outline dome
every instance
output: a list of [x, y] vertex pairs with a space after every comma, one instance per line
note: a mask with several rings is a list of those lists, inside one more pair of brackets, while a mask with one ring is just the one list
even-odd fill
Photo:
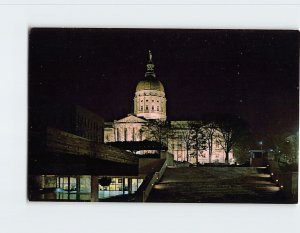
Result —
[[159, 80], [155, 79], [146, 79], [148, 80], [143, 80], [139, 82], [136, 88], [136, 92], [144, 90], [154, 90], [164, 92], [164, 88], [162, 83]]

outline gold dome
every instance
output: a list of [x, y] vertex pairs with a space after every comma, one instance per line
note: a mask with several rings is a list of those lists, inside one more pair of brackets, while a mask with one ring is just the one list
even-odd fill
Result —
[[139, 82], [136, 88], [136, 92], [146, 90], [152, 90], [164, 92], [164, 88], [162, 84], [156, 77], [154, 70], [154, 65], [152, 61], [152, 54], [150, 50], [149, 51], [149, 60], [146, 66], [147, 70], [146, 68], [145, 78]]
[[139, 82], [136, 88], [136, 92], [144, 90], [152, 90], [164, 92], [164, 88], [162, 83], [159, 80], [155, 79], [145, 79], [147, 80], [143, 80]]

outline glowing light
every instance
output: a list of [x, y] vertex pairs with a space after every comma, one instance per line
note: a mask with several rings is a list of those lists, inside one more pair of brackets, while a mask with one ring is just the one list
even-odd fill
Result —
[[265, 189], [272, 192], [276, 192], [280, 190], [280, 187], [274, 186], [272, 187], [267, 187], [263, 188]]
[[278, 179], [276, 179], [276, 182], [278, 182]]
[[284, 186], [282, 185], [280, 187], [282, 190]]
[[262, 177], [268, 178], [272, 177], [268, 174], [256, 174], [258, 175], [254, 175], [254, 177]]

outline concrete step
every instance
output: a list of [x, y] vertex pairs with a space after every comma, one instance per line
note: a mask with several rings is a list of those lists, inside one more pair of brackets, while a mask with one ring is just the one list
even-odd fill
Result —
[[270, 174], [267, 174], [267, 169], [264, 167], [255, 168], [249, 167], [198, 167], [194, 168], [167, 168], [166, 172], [159, 183], [155, 185], [149, 197], [149, 201], [156, 202], [236, 202], [240, 203], [245, 202], [270, 203], [279, 203], [282, 199], [280, 188], [272, 182]]

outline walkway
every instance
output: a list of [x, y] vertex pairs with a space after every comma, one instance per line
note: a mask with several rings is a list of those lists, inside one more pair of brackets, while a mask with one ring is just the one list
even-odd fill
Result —
[[148, 202], [181, 202], [185, 203], [204, 202], [221, 203], [219, 202], [242, 203], [248, 203], [252, 202], [257, 203], [285, 203], [284, 199], [279, 187], [272, 182], [270, 175], [266, 172], [266, 168], [240, 167], [194, 167], [192, 168], [167, 168], [167, 169], [161, 181], [156, 185], [154, 187], [148, 199]]

